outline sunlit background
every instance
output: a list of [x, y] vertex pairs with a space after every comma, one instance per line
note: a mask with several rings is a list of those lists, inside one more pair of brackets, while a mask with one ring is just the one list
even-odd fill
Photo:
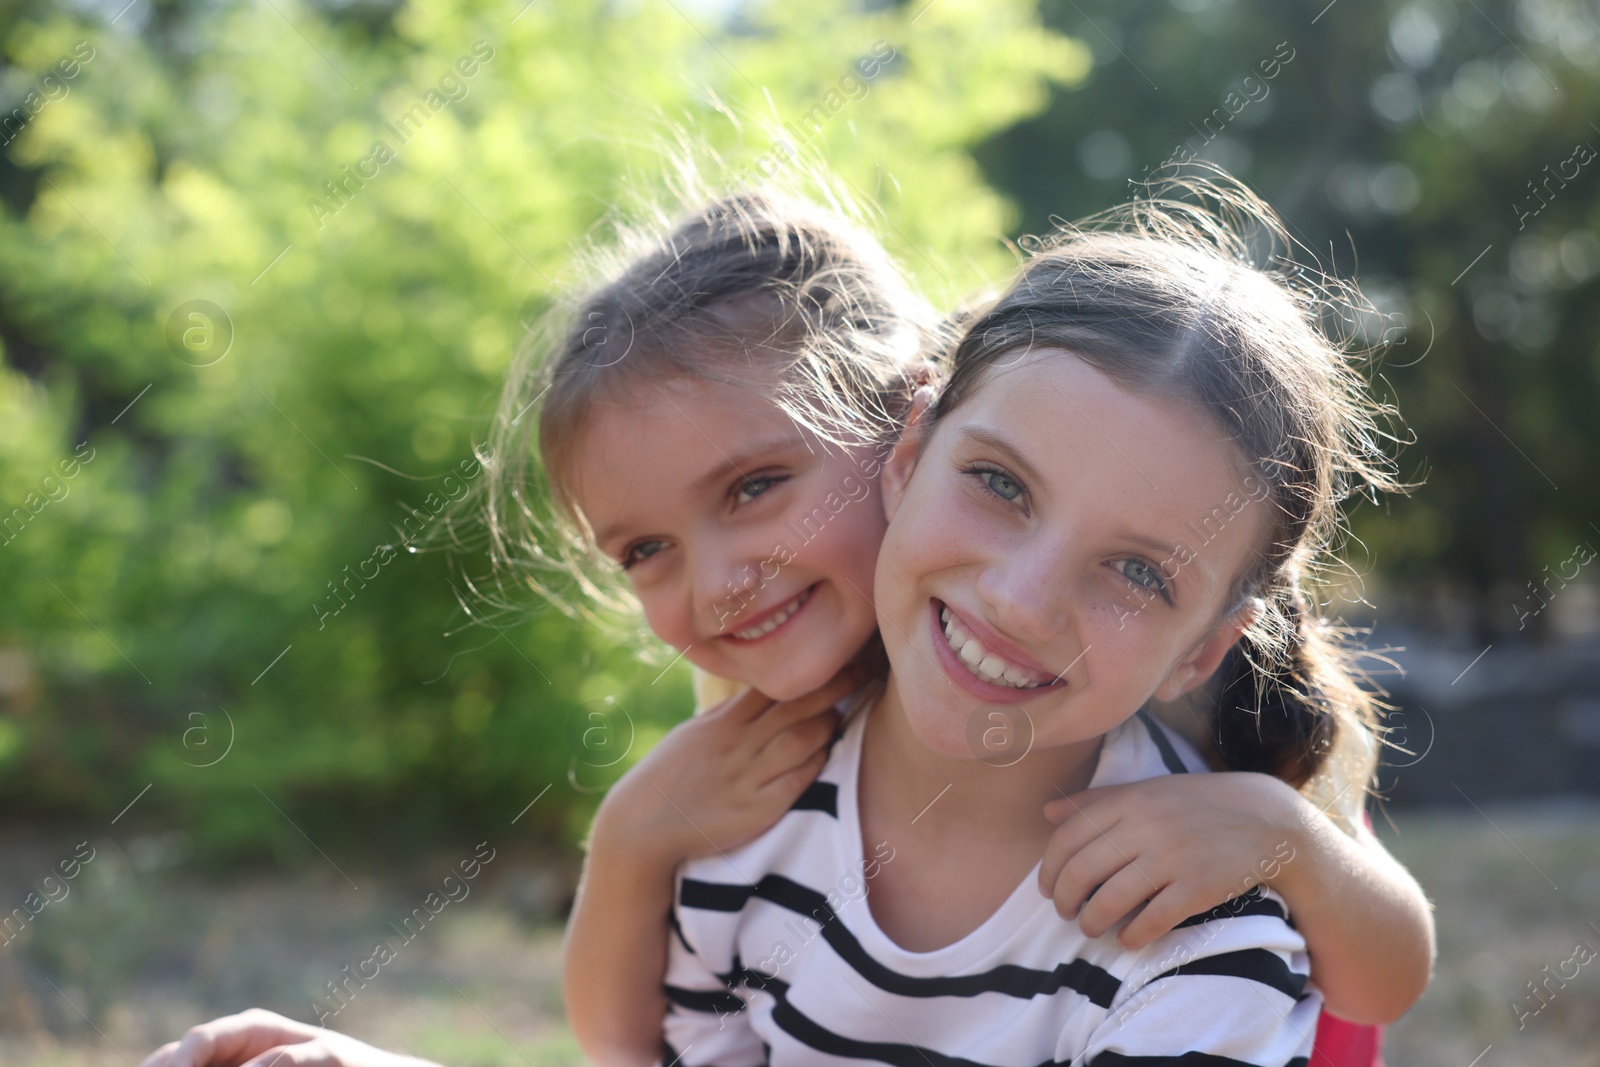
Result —
[[311, 1021], [315, 999], [481, 843], [493, 856], [477, 879], [332, 1024], [383, 1045], [461, 1065], [577, 1063], [555, 980], [558, 937], [597, 794], [691, 707], [687, 671], [539, 605], [485, 622], [462, 611], [481, 559], [404, 551], [413, 531], [471, 484], [496, 389], [521, 335], [563, 289], [582, 239], [661, 175], [661, 141], [685, 129], [734, 167], [758, 167], [774, 126], [824, 159], [878, 215], [879, 234], [941, 307], [1002, 280], [1024, 236], [1126, 199], [1140, 177], [1172, 160], [1207, 159], [1240, 174], [1279, 208], [1325, 269], [1361, 282], [1378, 312], [1352, 327], [1381, 349], [1381, 383], [1416, 437], [1400, 454], [1415, 495], [1357, 509], [1340, 609], [1405, 671], [1382, 679], [1400, 709], [1374, 819], [1439, 905], [1439, 977], [1420, 1005], [1390, 1032], [1390, 1062], [1417, 1065], [1600, 1064], [1600, 970], [1590, 966], [1535, 1001], [1532, 986], [1600, 935], [1600, 262], [1600, 6], [1592, 0], [1313, 0], [969, 0], [749, 3], [732, 0], [434, 0], [412, 3], [7, 0], [0, 8], [0, 916], [0, 1062], [73, 1065], [133, 1062], [195, 1022], [255, 1004]]

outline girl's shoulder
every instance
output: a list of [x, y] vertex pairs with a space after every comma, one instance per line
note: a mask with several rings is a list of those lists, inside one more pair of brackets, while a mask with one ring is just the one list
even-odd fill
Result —
[[1169, 774], [1208, 773], [1210, 769], [1196, 748], [1184, 737], [1159, 721], [1146, 710], [1142, 710], [1107, 733], [1090, 787], [1124, 784]]

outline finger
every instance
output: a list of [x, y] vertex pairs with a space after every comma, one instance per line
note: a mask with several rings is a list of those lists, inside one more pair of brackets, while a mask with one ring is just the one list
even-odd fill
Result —
[[1073, 856], [1065, 865], [1053, 884], [1047, 887], [1049, 896], [1054, 899], [1057, 912], [1064, 918], [1071, 919], [1079, 917], [1080, 909], [1094, 891], [1129, 863], [1129, 855], [1107, 836], [1101, 836], [1091, 842]]
[[178, 1042], [169, 1042], [156, 1050], [142, 1061], [138, 1067], [170, 1067], [173, 1055], [178, 1047]]
[[262, 1009], [250, 1009], [232, 1016], [228, 1016], [191, 1028], [179, 1042], [169, 1060], [170, 1067], [209, 1067], [213, 1064], [234, 1063], [265, 1049], [309, 1040], [318, 1033], [317, 1029]]
[[1086, 812], [1093, 814], [1095, 809], [1104, 808], [1106, 802], [1114, 799], [1130, 787], [1126, 784], [1084, 789], [1065, 796], [1059, 796], [1047, 802], [1045, 806], [1046, 817], [1055, 822], [1061, 822], [1079, 813]]
[[1149, 903], [1118, 935], [1119, 944], [1130, 950], [1143, 949], [1158, 938], [1175, 929], [1188, 918], [1205, 910], [1204, 904], [1196, 906], [1190, 896], [1180, 890], [1176, 882], [1165, 887]]
[[828, 753], [824, 750], [818, 752], [798, 766], [777, 776], [761, 787], [761, 793], [772, 798], [787, 810], [804, 792], [809, 785], [814, 782], [826, 764]]
[[171, 1067], [206, 1067], [210, 1063], [215, 1043], [216, 1026], [226, 1020], [219, 1020], [191, 1028], [175, 1046], [169, 1060]]
[[1159, 893], [1161, 888], [1134, 861], [1126, 864], [1096, 889], [1079, 911], [1078, 924], [1087, 937], [1099, 938], [1120, 921]]
[[240, 1067], [339, 1067], [339, 1061], [322, 1042], [314, 1042], [286, 1045], [269, 1049], [240, 1065]]
[[752, 722], [748, 742], [754, 751], [763, 747], [774, 737], [798, 722], [815, 717], [830, 715], [837, 721], [835, 705], [856, 688], [847, 679], [836, 676], [822, 687], [798, 698], [773, 705]]
[[819, 751], [825, 748], [837, 730], [837, 717], [829, 713], [799, 722], [772, 739], [755, 756], [750, 765], [759, 785], [810, 759]]
[[1120, 819], [1110, 812], [1101, 811], [1092, 816], [1087, 810], [1081, 810], [1067, 819], [1052, 834], [1041, 859], [1040, 882], [1041, 892], [1050, 896], [1063, 869], [1070, 860], [1095, 841], [1115, 831]]

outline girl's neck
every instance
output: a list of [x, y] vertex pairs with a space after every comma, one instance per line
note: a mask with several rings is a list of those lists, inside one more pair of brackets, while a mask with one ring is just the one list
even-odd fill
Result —
[[1046, 803], [1087, 787], [1094, 772], [1102, 738], [1042, 749], [1030, 748], [1019, 758], [1005, 757], [1003, 766], [973, 757], [953, 758], [931, 750], [912, 731], [892, 675], [864, 728], [862, 774], [874, 783], [868, 794], [896, 810], [878, 812], [878, 818], [934, 835], [974, 833], [1014, 840], [1037, 840], [1040, 853], [1053, 827], [1041, 811]]

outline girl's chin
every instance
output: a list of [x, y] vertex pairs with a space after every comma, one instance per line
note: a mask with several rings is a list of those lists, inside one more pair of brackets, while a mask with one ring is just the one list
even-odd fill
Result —
[[774, 700], [792, 700], [822, 687], [850, 662], [870, 637], [870, 633], [857, 642], [845, 641], [824, 648], [814, 644], [802, 648], [797, 655], [786, 654], [785, 650], [775, 649], [771, 655], [763, 654], [758, 662], [755, 657], [730, 657], [729, 671], [737, 669], [735, 676]]
[[930, 736], [919, 730], [913, 730], [926, 749], [937, 756], [948, 760], [969, 761], [976, 760], [978, 757], [965, 737], [953, 737], [943, 733]]
[[[956, 760], [969, 760], [978, 758], [969, 735], [974, 724], [971, 720], [982, 720], [983, 708], [975, 707], [968, 713], [964, 713], [949, 700], [921, 704], [921, 713], [907, 713], [906, 721], [911, 732], [926, 749], [940, 757]], [[978, 722], [980, 733], [983, 724]]]
[[845, 664], [845, 660], [838, 660], [837, 666], [832, 666], [833, 658], [828, 657], [809, 662], [789, 661], [771, 670], [748, 671], [744, 682], [775, 701], [787, 701], [799, 698], [825, 685]]

